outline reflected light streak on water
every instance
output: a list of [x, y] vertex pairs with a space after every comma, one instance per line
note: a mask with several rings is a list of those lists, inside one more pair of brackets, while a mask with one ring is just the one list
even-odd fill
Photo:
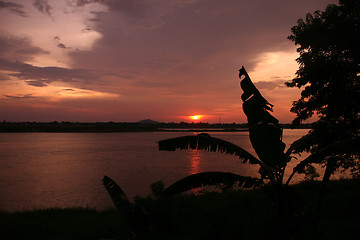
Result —
[[200, 162], [201, 158], [200, 157], [199, 150], [190, 150], [192, 154], [191, 159], [191, 168], [189, 172], [189, 174], [196, 174], [200, 172]]

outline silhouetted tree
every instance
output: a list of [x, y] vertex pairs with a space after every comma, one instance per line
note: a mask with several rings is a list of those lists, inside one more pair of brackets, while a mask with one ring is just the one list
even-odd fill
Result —
[[305, 20], [299, 19], [297, 25], [292, 28], [292, 34], [287, 38], [294, 42], [300, 55], [297, 60], [299, 67], [295, 79], [285, 84], [290, 87], [297, 87], [303, 89], [299, 100], [293, 102], [292, 112], [297, 114], [292, 124], [297, 124], [317, 114], [318, 118], [308, 135], [299, 142], [296, 152], [309, 151], [314, 155], [300, 166], [297, 170], [301, 171], [312, 163], [321, 163], [327, 166], [323, 179], [324, 187], [333, 172], [339, 169], [351, 169], [354, 175], [359, 175], [359, 159], [360, 93], [360, 2], [356, 0], [340, 0], [339, 5], [329, 4], [324, 12], [316, 11], [312, 14], [308, 13]]

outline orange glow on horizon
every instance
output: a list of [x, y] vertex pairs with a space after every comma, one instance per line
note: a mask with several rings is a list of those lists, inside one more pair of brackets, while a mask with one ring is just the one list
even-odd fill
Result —
[[201, 115], [192, 115], [194, 116], [189, 116], [189, 118], [191, 118], [193, 120], [198, 120], [203, 116]]

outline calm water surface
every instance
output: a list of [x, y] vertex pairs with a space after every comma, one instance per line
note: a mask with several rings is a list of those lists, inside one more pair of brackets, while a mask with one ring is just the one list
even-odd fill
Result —
[[[0, 133], [0, 210], [13, 211], [54, 207], [90, 207], [100, 209], [114, 207], [101, 182], [104, 174], [115, 180], [130, 198], [137, 195], [144, 196], [150, 193], [149, 184], [162, 179], [166, 186], [187, 175], [205, 171], [229, 171], [243, 175], [258, 177], [258, 166], [241, 163], [235, 156], [194, 150], [185, 150], [172, 152], [158, 151], [157, 141], [173, 137], [195, 134], [186, 132], [161, 132], [143, 133]], [[238, 145], [255, 154], [251, 146], [247, 132], [218, 132], [210, 134]], [[283, 140], [287, 145], [307, 133], [308, 130], [284, 130]], [[300, 181], [302, 176], [297, 176], [294, 181]]]

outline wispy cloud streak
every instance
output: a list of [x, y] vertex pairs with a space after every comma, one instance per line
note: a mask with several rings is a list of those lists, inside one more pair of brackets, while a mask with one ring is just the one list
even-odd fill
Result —
[[25, 11], [24, 12], [24, 7], [23, 5], [11, 2], [0, 1], [0, 10], [4, 9], [8, 9], [9, 10], [13, 13], [18, 15], [22, 17], [27, 17], [27, 15]]

